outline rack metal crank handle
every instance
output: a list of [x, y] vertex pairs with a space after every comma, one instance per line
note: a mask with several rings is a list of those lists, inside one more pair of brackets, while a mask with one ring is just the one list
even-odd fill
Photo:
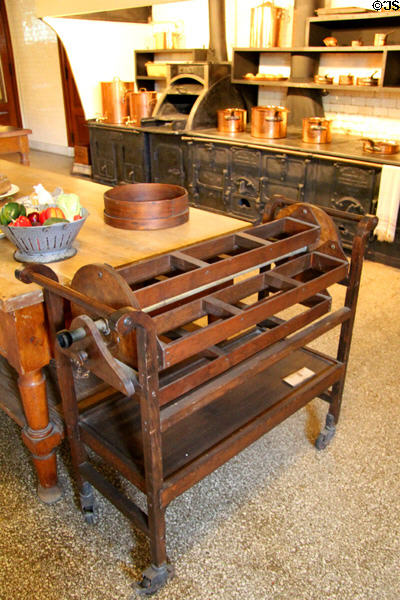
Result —
[[[81, 340], [85, 338], [87, 334], [87, 332], [84, 327], [80, 327], [73, 330], [64, 329], [56, 333], [56, 338], [57, 342], [62, 349], [66, 349], [71, 347], [74, 342]], [[108, 323], [103, 319], [99, 319], [93, 322], [96, 327], [101, 334], [108, 335], [110, 332], [110, 328]]]

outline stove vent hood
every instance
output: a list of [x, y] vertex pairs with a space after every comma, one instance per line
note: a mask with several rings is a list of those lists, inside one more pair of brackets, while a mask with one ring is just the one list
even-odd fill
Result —
[[35, 5], [35, 13], [38, 18], [51, 17], [71, 17], [82, 18], [82, 15], [89, 15], [89, 13], [112, 12], [124, 9], [132, 9], [140, 7], [148, 7], [152, 5], [163, 4], [175, 2], [183, 0], [89, 0], [57, 0], [57, 3], [53, 0], [36, 0]]

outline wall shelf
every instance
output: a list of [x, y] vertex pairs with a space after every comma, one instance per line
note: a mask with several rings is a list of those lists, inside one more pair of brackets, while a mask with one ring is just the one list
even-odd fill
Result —
[[[370, 46], [355, 47], [347, 46], [324, 47], [272, 48], [233, 48], [232, 82], [241, 84], [274, 87], [296, 87], [300, 88], [348, 90], [360, 92], [383, 91], [400, 91], [400, 45], [393, 45], [380, 47]], [[342, 55], [347, 54], [360, 57], [371, 55], [375, 58], [381, 72], [380, 80], [378, 86], [361, 86], [355, 85], [349, 86], [334, 84], [315, 84], [312, 79], [275, 81], [250, 79], [246, 79], [245, 75], [249, 73], [256, 75], [259, 71], [261, 60], [270, 54], [273, 65], [273, 72], [277, 71], [276, 58], [280, 54], [289, 65], [291, 58], [300, 56], [308, 58], [313, 66], [314, 75], [318, 74], [321, 57], [331, 55]], [[350, 62], [345, 72], [351, 72], [352, 67]]]

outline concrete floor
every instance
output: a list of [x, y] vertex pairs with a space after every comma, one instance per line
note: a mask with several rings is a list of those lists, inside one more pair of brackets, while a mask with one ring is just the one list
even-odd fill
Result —
[[[70, 175], [74, 160], [73, 158], [62, 155], [39, 151], [31, 149], [29, 154], [30, 162], [30, 166], [40, 169], [46, 169], [54, 172], [58, 172], [63, 174]], [[1, 154], [1, 160], [7, 160], [18, 163], [20, 162], [19, 156], [16, 152], [11, 154]]]
[[[400, 270], [367, 261], [364, 270], [341, 417], [336, 436], [326, 450], [318, 452], [313, 444], [324, 421], [327, 407], [317, 399], [174, 501], [167, 510], [167, 547], [177, 575], [157, 596], [158, 600], [400, 600], [400, 455], [399, 434], [400, 412], [399, 394], [400, 352]], [[60, 480], [65, 494], [59, 502], [48, 507], [37, 499], [35, 476], [16, 425], [0, 411], [0, 600], [124, 600], [132, 597], [131, 585], [149, 563], [147, 542], [115, 508], [97, 494], [100, 521], [92, 527], [84, 523], [77, 506], [66, 446], [59, 453]], [[322, 352], [334, 352], [335, 335], [330, 334], [314, 343]], [[343, 288], [336, 286], [331, 290], [336, 304], [343, 299]]]

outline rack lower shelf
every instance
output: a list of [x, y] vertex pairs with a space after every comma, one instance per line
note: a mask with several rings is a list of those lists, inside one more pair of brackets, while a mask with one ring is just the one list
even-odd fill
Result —
[[[190, 475], [191, 485], [194, 477], [199, 480], [300, 408], [327, 389], [343, 375], [343, 365], [335, 360], [306, 348], [301, 348], [240, 385], [230, 392], [178, 422], [164, 433], [162, 438], [163, 470], [167, 488]], [[136, 399], [115, 394], [108, 399], [93, 407], [89, 407], [81, 417], [82, 438], [91, 445], [95, 439], [115, 450], [120, 460], [131, 467], [135, 464], [138, 472], [144, 477], [139, 405]], [[284, 382], [283, 378], [305, 366], [316, 374], [300, 385], [293, 387]], [[221, 452], [221, 444], [226, 449]], [[199, 474], [193, 476], [195, 469]]]

